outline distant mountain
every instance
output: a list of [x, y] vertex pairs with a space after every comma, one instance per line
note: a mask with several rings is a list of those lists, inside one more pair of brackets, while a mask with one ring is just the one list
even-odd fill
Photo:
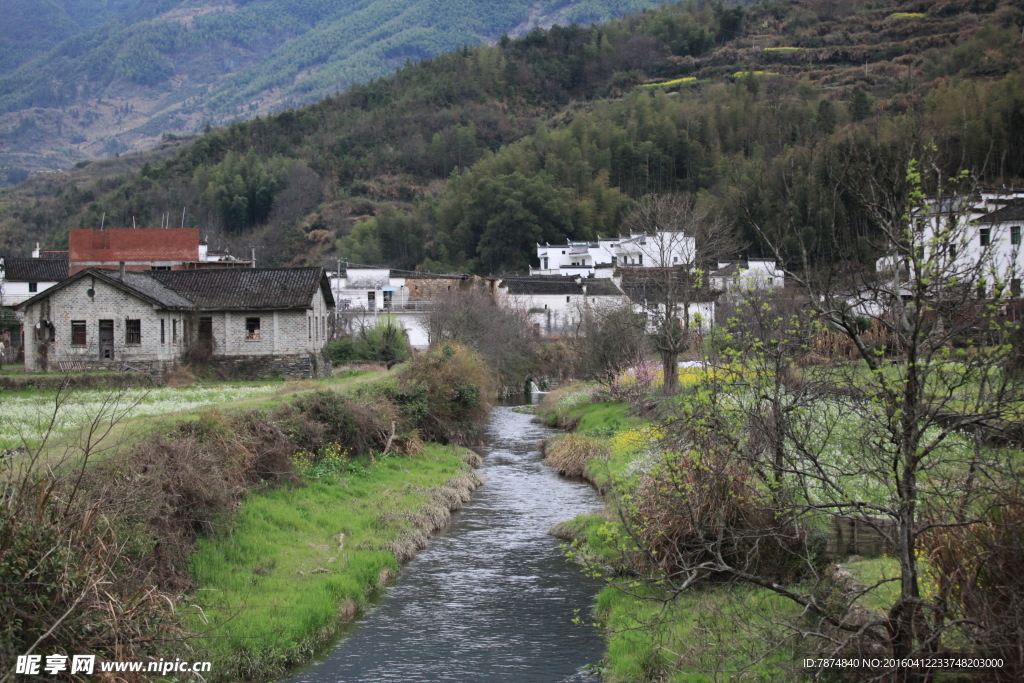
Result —
[[654, 0], [236, 0], [0, 0], [0, 184], [20, 181], [30, 173], [67, 168], [79, 160], [154, 146], [164, 134], [192, 134], [206, 127], [298, 106], [392, 73], [402, 65], [470, 45], [493, 42], [503, 35], [519, 36], [538, 26], [598, 22], [660, 4]]
[[300, 108], [216, 127], [198, 136], [168, 137], [155, 148], [36, 176], [0, 191], [0, 256], [26, 255], [38, 240], [46, 248], [62, 248], [72, 227], [197, 226], [214, 247], [247, 254], [252, 245], [264, 265], [357, 263], [481, 273], [523, 271], [536, 243], [591, 239], [628, 229], [623, 220], [635, 200], [652, 193], [687, 192], [712, 203], [756, 251], [752, 222], [810, 246], [820, 237], [855, 243], [865, 264], [875, 263], [879, 225], [858, 199], [870, 191], [850, 183], [902, 175], [909, 160], [925, 154], [950, 175], [966, 169], [985, 185], [1022, 187], [1024, 180], [1024, 10], [1018, 0], [773, 0], [743, 7], [695, 2], [671, 5], [591, 26], [558, 27], [475, 48], [463, 48], [398, 69], [396, 73]]

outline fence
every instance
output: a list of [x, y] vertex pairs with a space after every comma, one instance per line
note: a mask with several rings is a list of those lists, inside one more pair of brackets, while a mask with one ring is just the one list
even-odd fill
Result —
[[893, 547], [887, 537], [893, 537], [895, 528], [891, 520], [880, 518], [857, 518], [845, 516], [836, 516], [831, 519], [827, 549], [827, 553], [833, 557], [839, 558], [855, 555], [866, 557], [875, 557], [891, 552]]

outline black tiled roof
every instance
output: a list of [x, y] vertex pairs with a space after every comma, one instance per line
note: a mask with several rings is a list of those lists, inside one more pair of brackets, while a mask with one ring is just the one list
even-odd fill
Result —
[[[681, 269], [641, 268], [623, 268], [616, 271], [617, 275], [621, 276], [621, 288], [633, 301], [640, 302], [646, 301], [653, 302], [662, 301], [669, 296], [673, 296], [677, 299], [682, 298], [685, 289], [691, 286], [689, 274]], [[713, 300], [706, 288], [699, 292], [685, 292], [692, 302]]]
[[584, 295], [584, 285], [588, 296], [619, 296], [623, 294], [612, 281], [607, 279], [583, 279], [578, 283], [575, 278], [563, 276], [533, 276], [518, 278], [510, 278], [502, 280], [500, 287], [505, 288], [510, 295]]
[[319, 287], [329, 307], [335, 306], [327, 275], [321, 267], [307, 268], [254, 269], [242, 268], [202, 269], [198, 270], [127, 272], [122, 275], [118, 271], [89, 268], [17, 305], [22, 310], [65, 286], [85, 277], [95, 277], [162, 308], [176, 310], [276, 310], [309, 308], [316, 291]]
[[573, 278], [559, 276], [559, 279], [522, 278], [504, 279], [499, 286], [506, 289], [509, 295], [582, 295], [582, 288]]
[[147, 275], [188, 299], [198, 308], [204, 310], [239, 310], [308, 308], [318, 286], [330, 306], [334, 305], [333, 296], [324, 269], [319, 267], [285, 268], [255, 269], [243, 268], [205, 269], [178, 271], [153, 271]]
[[96, 269], [94, 274], [104, 280], [116, 286], [120, 284], [129, 288], [135, 292], [143, 295], [163, 308], [188, 310], [193, 307], [192, 302], [188, 299], [151, 277], [149, 272], [125, 272], [123, 279], [118, 271]]
[[5, 258], [4, 263], [5, 276], [7, 280], [23, 282], [58, 282], [67, 278], [69, 267], [66, 254], [62, 259], [58, 258]]
[[993, 211], [978, 219], [977, 222], [982, 223], [1001, 223], [1015, 221], [1024, 221], [1024, 199], [1014, 199], [1009, 202], [1003, 207], [997, 210]]

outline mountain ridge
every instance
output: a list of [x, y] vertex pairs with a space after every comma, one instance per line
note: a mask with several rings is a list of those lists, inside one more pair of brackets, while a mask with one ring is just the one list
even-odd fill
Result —
[[[44, 175], [0, 192], [0, 250], [15, 256], [37, 241], [59, 248], [71, 227], [157, 225], [168, 212], [201, 229], [217, 246], [248, 252], [249, 245], [262, 245], [262, 264], [380, 263], [396, 267], [491, 272], [523, 270], [535, 242], [590, 238], [619, 231], [633, 201], [653, 192], [687, 192], [713, 204], [757, 251], [751, 220], [809, 243], [830, 233], [857, 244], [866, 262], [871, 262], [875, 227], [850, 194], [833, 189], [844, 178], [892, 173], [932, 146], [942, 169], [971, 171], [984, 183], [1019, 184], [1024, 174], [1024, 11], [1008, 0], [927, 3], [903, 1], [779, 0], [745, 9], [677, 4], [588, 28], [556, 27], [485, 47], [465, 48], [401, 68], [398, 72], [306, 107], [223, 126], [188, 141], [166, 137], [164, 150], [83, 165], [65, 173]], [[238, 208], [273, 198], [269, 211], [244, 212]]]
[[[28, 173], [66, 168], [78, 161], [156, 145], [162, 134], [194, 134], [209, 124], [221, 124], [298, 106], [390, 73], [407, 62], [452, 51], [462, 45], [492, 42], [507, 33], [522, 32], [561, 20], [592, 21], [656, 5], [655, 0], [454, 0], [380, 0], [299, 2], [295, 0], [212, 1], [150, 0], [140, 3], [86, 2], [96, 16], [70, 0], [1, 0], [0, 12], [12, 27], [9, 37], [0, 39], [0, 167], [16, 180]], [[37, 42], [33, 30], [43, 34]]]

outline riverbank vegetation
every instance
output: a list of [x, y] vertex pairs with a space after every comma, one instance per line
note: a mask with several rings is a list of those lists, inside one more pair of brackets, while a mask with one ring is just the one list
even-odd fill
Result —
[[[578, 520], [557, 530], [577, 540], [574, 556], [609, 580], [600, 617], [610, 630], [609, 675], [612, 680], [692, 680], [728, 671], [751, 677], [802, 678], [804, 657], [984, 657], [1001, 663], [956, 676], [1013, 680], [1024, 670], [1019, 633], [1009, 626], [1024, 598], [1024, 586], [1009, 568], [1024, 560], [1024, 442], [1020, 436], [1024, 391], [1019, 358], [1019, 301], [984, 253], [954, 262], [926, 236], [927, 196], [946, 197], [947, 181], [940, 170], [911, 162], [900, 185], [889, 185], [894, 173], [872, 185], [888, 206], [888, 241], [906, 257], [907, 273], [899, 286], [872, 273], [851, 272], [844, 280], [804, 264], [791, 278], [803, 290], [730, 292], [716, 328], [690, 346], [690, 367], [672, 370], [679, 382], [665, 382], [664, 370], [642, 357], [626, 370], [552, 392], [537, 412], [548, 423], [578, 432], [549, 444], [552, 464], [586, 477], [607, 494], [608, 517]], [[867, 668], [841, 672], [850, 681], [884, 674], [897, 681], [939, 673], [924, 666], [896, 664], [884, 672]], [[964, 244], [970, 226], [952, 209], [938, 244]], [[850, 304], [850, 291], [874, 293], [875, 308]], [[841, 237], [829, 246], [850, 249]]]
[[0, 609], [7, 616], [0, 643], [5, 675], [19, 654], [91, 652], [103, 660], [144, 660], [174, 655], [217, 660], [215, 675], [222, 679], [267, 677], [304, 659], [358, 609], [418, 549], [478, 482], [468, 467], [479, 460], [458, 444], [475, 443], [489, 404], [489, 375], [475, 351], [447, 344], [427, 352], [378, 382], [307, 383], [308, 390], [237, 410], [212, 408], [164, 422], [147, 437], [124, 441], [100, 455], [96, 442], [130, 415], [115, 391], [77, 437], [62, 442], [60, 454], [48, 449], [46, 434], [2, 462], [0, 536]]

